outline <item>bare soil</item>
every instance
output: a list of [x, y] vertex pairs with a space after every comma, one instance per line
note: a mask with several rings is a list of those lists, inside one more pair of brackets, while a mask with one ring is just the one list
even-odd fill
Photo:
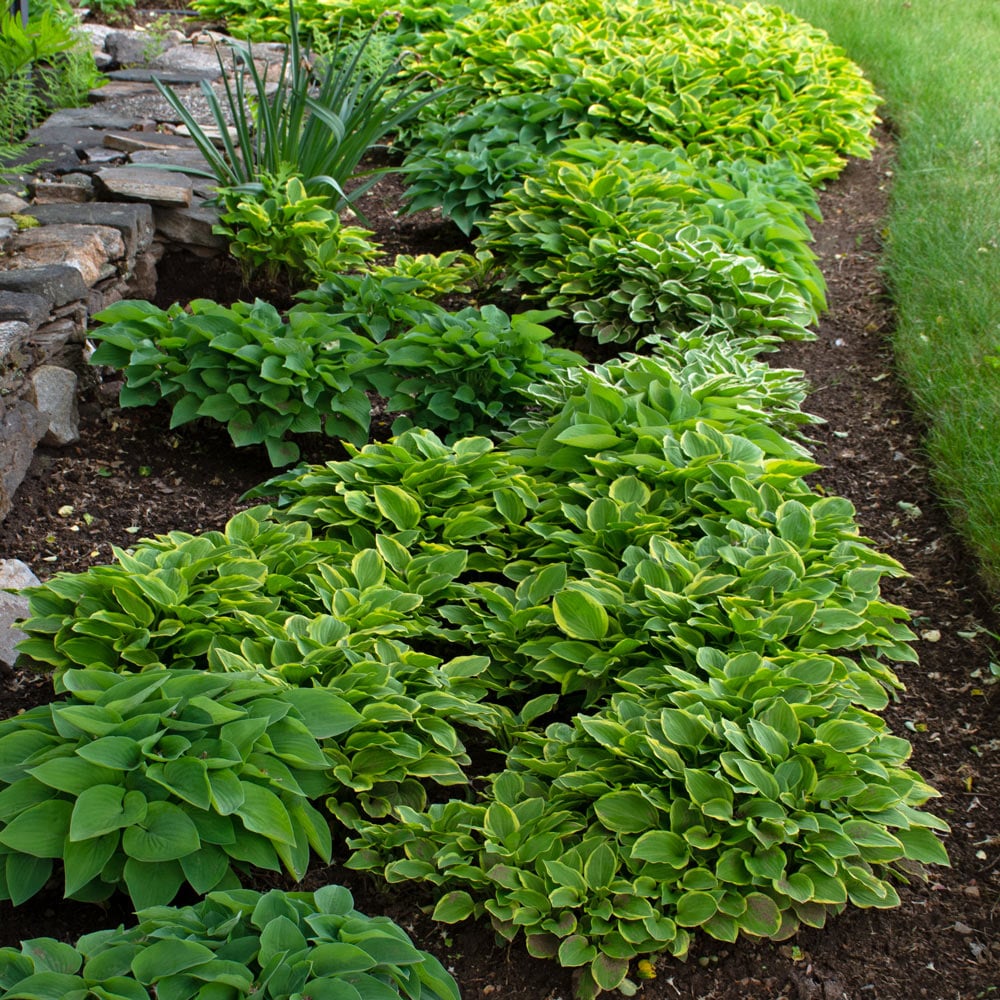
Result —
[[[997, 721], [997, 690], [986, 683], [993, 654], [988, 631], [1000, 631], [992, 603], [977, 579], [975, 565], [936, 501], [921, 446], [921, 432], [895, 374], [890, 343], [894, 317], [878, 265], [891, 176], [892, 140], [885, 134], [872, 161], [854, 161], [821, 198], [825, 222], [815, 227], [816, 247], [829, 283], [830, 311], [819, 326], [817, 342], [785, 347], [774, 363], [804, 369], [813, 388], [808, 407], [828, 421], [815, 432], [817, 458], [824, 466], [815, 486], [853, 500], [864, 532], [909, 569], [911, 578], [886, 585], [887, 596], [913, 611], [922, 663], [903, 672], [909, 690], [887, 713], [893, 729], [913, 741], [913, 765], [942, 793], [934, 811], [953, 824], [947, 843], [953, 865], [901, 889], [902, 906], [892, 911], [848, 911], [821, 930], [805, 930], [789, 943], [743, 940], [732, 946], [699, 937], [686, 963], [663, 957], [640, 995], [651, 1000], [970, 1000], [1000, 995], [1000, 728]], [[141, 537], [174, 529], [196, 532], [219, 527], [241, 506], [241, 493], [272, 473], [262, 452], [233, 449], [223, 431], [206, 424], [169, 431], [166, 411], [119, 409], [116, 384], [94, 374], [82, 403], [82, 439], [66, 450], [41, 450], [0, 533], [0, 554], [25, 560], [41, 578], [111, 560], [111, 546], [128, 546]], [[529, 958], [520, 944], [499, 947], [488, 924], [441, 928], [425, 916], [430, 897], [405, 887], [384, 888], [333, 865], [309, 873], [307, 888], [337, 880], [351, 886], [362, 910], [387, 913], [453, 970], [466, 1000], [570, 1000], [571, 975], [554, 964]], [[127, 904], [117, 899], [106, 909], [64, 902], [53, 887], [17, 910], [0, 902], [0, 947], [43, 934], [70, 940], [95, 928], [130, 920]], [[461, 233], [434, 217], [396, 218], [399, 183], [389, 178], [373, 191], [364, 207], [379, 236], [396, 253], [465, 246]], [[207, 294], [198, 272], [209, 272], [216, 298], [239, 290], [238, 278], [224, 266], [167, 258], [161, 272], [161, 291], [169, 298]], [[0, 682], [0, 718], [50, 699], [47, 679], [17, 671]], [[337, 457], [329, 442], [311, 442], [305, 450], [312, 461]], [[270, 875], [253, 883], [262, 888], [277, 884]]]

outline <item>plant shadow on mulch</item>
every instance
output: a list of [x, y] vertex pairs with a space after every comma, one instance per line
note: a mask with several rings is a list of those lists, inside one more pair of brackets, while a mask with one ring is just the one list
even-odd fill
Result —
[[[992, 653], [987, 629], [998, 632], [996, 619], [975, 575], [974, 562], [949, 527], [945, 513], [934, 500], [919, 436], [905, 393], [895, 379], [889, 342], [894, 317], [879, 273], [879, 251], [891, 177], [892, 139], [884, 133], [873, 160], [853, 162], [821, 198], [825, 221], [816, 227], [816, 245], [829, 285], [830, 308], [814, 343], [788, 345], [771, 363], [804, 369], [813, 388], [807, 407], [828, 421], [814, 432], [816, 457], [825, 467], [815, 478], [816, 486], [854, 501], [863, 531], [913, 574], [885, 586], [886, 597], [913, 611], [921, 663], [901, 672], [909, 691], [886, 712], [894, 732], [907, 736], [914, 745], [913, 766], [942, 793], [932, 809], [953, 826], [947, 842], [953, 865], [900, 889], [902, 905], [893, 911], [849, 910], [822, 929], [805, 929], [786, 943], [743, 940], [732, 946], [698, 936], [686, 963], [663, 957], [639, 995], [654, 1000], [701, 997], [705, 1000], [904, 1000], [969, 1000], [1000, 995], [1000, 939], [997, 932], [1000, 835], [1000, 743], [996, 690], [986, 685]], [[63, 450], [42, 449], [0, 530], [0, 553], [25, 560], [42, 577], [111, 560], [111, 545], [126, 547], [139, 538], [176, 529], [197, 532], [220, 527], [241, 507], [240, 495], [273, 473], [260, 450], [233, 450], [223, 430], [204, 423], [171, 431], [166, 411], [118, 409], [117, 384], [94, 371], [82, 405], [81, 441]], [[395, 919], [452, 970], [466, 999], [489, 996], [513, 1000], [570, 1000], [573, 976], [556, 965], [529, 958], [520, 943], [499, 947], [488, 925], [442, 927], [425, 916], [432, 897], [413, 886], [385, 887], [333, 865], [309, 873], [306, 889], [337, 880], [353, 888], [360, 909]], [[63, 901], [54, 887], [17, 909], [0, 903], [0, 947], [45, 934], [71, 941], [84, 932], [130, 920], [128, 904], [116, 899], [107, 910]], [[367, 197], [366, 213], [391, 252], [426, 252], [467, 246], [458, 230], [435, 217], [395, 218], [400, 182], [389, 177]], [[174, 260], [160, 272], [164, 295], [205, 295], [190, 276], [216, 271], [216, 297], [232, 294], [233, 274], [214, 262]], [[46, 678], [17, 672], [0, 682], [0, 717], [50, 699]], [[341, 449], [320, 439], [303, 448], [310, 461], [343, 457]], [[288, 883], [267, 875], [252, 883], [260, 889]]]

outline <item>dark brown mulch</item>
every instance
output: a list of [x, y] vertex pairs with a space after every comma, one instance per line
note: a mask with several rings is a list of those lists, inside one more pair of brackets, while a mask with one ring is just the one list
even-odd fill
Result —
[[[999, 630], [973, 564], [933, 497], [917, 426], [895, 375], [887, 338], [894, 320], [877, 265], [891, 174], [891, 141], [886, 137], [872, 162], [853, 162], [823, 197], [825, 222], [816, 228], [818, 249], [830, 287], [830, 311], [820, 326], [817, 343], [787, 346], [774, 362], [804, 369], [814, 389], [808, 407], [828, 420], [817, 432], [818, 486], [854, 501], [863, 530], [909, 569], [911, 578], [886, 586], [888, 598], [913, 609], [922, 663], [903, 672], [909, 691], [886, 712], [894, 730], [914, 742], [913, 766], [942, 793], [934, 810], [953, 825], [948, 845], [953, 865], [901, 889], [902, 905], [894, 911], [848, 911], [821, 930], [805, 930], [789, 943], [742, 941], [732, 946], [699, 937], [686, 963], [663, 959], [641, 995], [652, 1000], [841, 1000], [967, 1000], [996, 996], [1000, 982], [1000, 939], [997, 932], [1000, 834], [1000, 736], [995, 689], [985, 684], [993, 651], [984, 629]], [[119, 410], [112, 386], [95, 381], [83, 409], [82, 440], [67, 450], [41, 452], [6, 522], [0, 526], [0, 552], [24, 559], [43, 577], [109, 560], [111, 545], [126, 546], [142, 535], [176, 529], [199, 531], [220, 526], [240, 506], [239, 495], [271, 473], [261, 453], [232, 450], [224, 434], [206, 425], [169, 431], [166, 413]], [[453, 969], [466, 999], [570, 1000], [571, 976], [553, 964], [529, 959], [520, 944], [499, 948], [488, 926], [438, 927], [420, 909], [430, 898], [410, 888], [385, 889], [333, 867], [310, 873], [309, 887], [335, 879], [353, 886], [362, 909], [388, 913]], [[70, 940], [81, 932], [128, 919], [122, 904], [108, 912], [61, 901], [54, 891], [15, 910], [0, 903], [0, 946], [47, 933]], [[383, 186], [383, 206], [368, 215], [394, 249], [414, 252], [464, 245], [460, 234], [438, 220], [397, 220], [389, 214], [396, 196]], [[45, 681], [19, 673], [0, 687], [0, 715], [11, 714], [48, 697]], [[320, 445], [310, 445], [311, 458], [324, 455]]]

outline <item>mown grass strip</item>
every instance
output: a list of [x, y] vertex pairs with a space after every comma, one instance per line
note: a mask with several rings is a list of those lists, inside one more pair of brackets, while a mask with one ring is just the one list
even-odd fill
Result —
[[927, 444], [940, 492], [951, 507], [956, 524], [980, 556], [987, 581], [1000, 588], [1000, 284], [1000, 197], [996, 194], [1000, 154], [1000, 60], [1000, 7], [992, 0], [973, 0], [960, 4], [942, 4], [929, 0], [837, 0], [781, 0], [782, 7], [825, 29], [870, 76], [886, 100], [884, 114], [900, 131], [900, 144], [894, 182], [885, 267], [898, 312], [895, 346], [898, 368], [928, 426]]

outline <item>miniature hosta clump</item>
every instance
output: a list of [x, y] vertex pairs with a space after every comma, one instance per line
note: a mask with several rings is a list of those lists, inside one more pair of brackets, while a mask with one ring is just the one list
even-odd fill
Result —
[[448, 431], [446, 441], [474, 434], [495, 434], [524, 412], [524, 390], [534, 382], [551, 380], [570, 367], [578, 366], [584, 360], [573, 352], [546, 346], [553, 332], [541, 323], [559, 314], [551, 312], [526, 312], [509, 317], [497, 307], [487, 305], [481, 309], [469, 308], [453, 314], [445, 312], [429, 313], [423, 322], [381, 345], [385, 353], [385, 371], [375, 374], [374, 383], [387, 398], [389, 412], [405, 411], [409, 416], [397, 418], [392, 427], [395, 433], [415, 425], [438, 431]]
[[73, 946], [47, 937], [24, 942], [20, 950], [0, 948], [0, 998], [100, 996], [108, 1000], [147, 1000], [150, 996], [220, 1000], [251, 995], [266, 1000], [374, 998], [412, 1000], [458, 1000], [457, 984], [434, 957], [415, 948], [405, 932], [386, 917], [368, 917], [354, 909], [349, 890], [330, 884], [312, 893], [287, 893], [276, 890], [263, 894], [238, 888], [210, 893], [204, 901], [179, 909], [161, 905], [140, 910], [136, 927], [102, 930], [84, 935]]

